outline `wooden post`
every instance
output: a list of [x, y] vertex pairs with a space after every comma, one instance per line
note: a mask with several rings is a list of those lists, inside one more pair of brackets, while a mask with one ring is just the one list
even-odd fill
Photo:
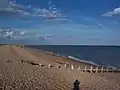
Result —
[[90, 72], [94, 71], [93, 70], [93, 66], [90, 67]]
[[107, 66], [107, 72], [109, 72], [109, 68]]
[[102, 66], [101, 71], [103, 74], [104, 70], [104, 67]]
[[24, 63], [24, 60], [21, 60], [21, 63]]
[[49, 64], [48, 63], [48, 68], [50, 68], [55, 67], [53, 65]]
[[111, 72], [115, 72], [116, 70], [117, 69], [113, 67], [112, 69], [114, 70]]
[[80, 68], [81, 70], [80, 65], [77, 70], [80, 70]]
[[74, 66], [72, 64], [71, 67], [72, 71], [74, 68]]
[[67, 68], [67, 64], [65, 64], [64, 67]]
[[48, 68], [51, 68], [51, 66], [52, 65], [48, 64]]
[[85, 73], [87, 70], [87, 66], [85, 64]]
[[39, 64], [40, 68], [42, 65], [40, 62]]
[[96, 72], [98, 72], [98, 65], [96, 68]]

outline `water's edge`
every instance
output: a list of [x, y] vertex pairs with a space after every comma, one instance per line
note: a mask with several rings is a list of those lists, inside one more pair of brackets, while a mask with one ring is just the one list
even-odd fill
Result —
[[[29, 49], [29, 47], [35, 50], [42, 52], [51, 54], [62, 57], [67, 58], [68, 58], [82, 62], [95, 65], [102, 65], [112, 67], [110, 66], [115, 67], [120, 67], [119, 65], [115, 65], [103, 64], [97, 63], [91, 60], [92, 61], [89, 60], [78, 58], [73, 55], [74, 56], [70, 55], [65, 55], [61, 53], [54, 52], [54, 49], [53, 52], [50, 50], [45, 49], [40, 46], [42, 45], [35, 46], [31, 46], [33, 45], [29, 46], [31, 45], [27, 46], [29, 45], [25, 46], [28, 47]], [[46, 45], [45, 47], [47, 47]], [[48, 47], [49, 47], [49, 46], [48, 45]], [[42, 48], [39, 48], [40, 47]]]

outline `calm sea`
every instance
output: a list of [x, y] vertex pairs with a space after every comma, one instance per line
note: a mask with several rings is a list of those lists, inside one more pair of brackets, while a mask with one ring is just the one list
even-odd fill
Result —
[[109, 65], [116, 66], [120, 67], [120, 46], [74, 46], [70, 45], [72, 46], [68, 45], [70, 46], [64, 45], [27, 45], [27, 47], [30, 47], [42, 50], [48, 51], [59, 54], [59, 55], [66, 56], [70, 56], [80, 59], [88, 61], [91, 61], [97, 64], [105, 65]]

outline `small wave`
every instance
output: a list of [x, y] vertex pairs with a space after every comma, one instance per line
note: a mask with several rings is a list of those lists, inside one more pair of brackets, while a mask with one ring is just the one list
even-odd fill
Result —
[[76, 60], [82, 62], [91, 64], [95, 65], [99, 65], [91, 61], [81, 60], [73, 56], [68, 56], [68, 58]]

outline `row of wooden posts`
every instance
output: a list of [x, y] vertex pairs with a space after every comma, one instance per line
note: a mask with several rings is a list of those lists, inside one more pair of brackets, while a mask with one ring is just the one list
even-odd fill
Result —
[[[93, 73], [98, 72], [120, 72], [120, 69], [108, 68], [109, 67], [104, 68], [104, 66], [97, 66], [96, 64], [96, 68], [94, 65], [95, 68], [94, 69], [92, 64], [89, 69], [86, 64], [83, 69], [82, 67], [81, 69], [81, 66], [78, 66], [78, 68], [75, 68], [74, 65], [70, 65], [70, 67], [68, 67], [68, 64], [64, 64], [64, 66], [65, 69], [69, 68], [69, 69], [73, 70], [77, 70], [85, 72], [95, 72]], [[46, 65], [40, 63], [32, 62], [21, 60], [21, 63], [28, 63], [34, 65], [40, 65], [38, 66], [42, 67]], [[54, 67], [54, 65], [48, 64], [48, 68], [50, 68]], [[57, 65], [57, 68], [59, 68], [63, 67], [63, 66], [59, 65]]]
[[[108, 68], [104, 69], [104, 66], [101, 66], [100, 70], [99, 67], [100, 66], [96, 66], [95, 70], [92, 65], [91, 65], [89, 69], [87, 68], [87, 64], [86, 66], [85, 64], [84, 69], [81, 69], [80, 65], [77, 69], [78, 70], [85, 72], [120, 72], [120, 70]], [[74, 65], [71, 65], [71, 69], [74, 70]], [[65, 68], [67, 68], [67, 65], [65, 63]]]
[[[104, 72], [102, 73], [107, 72], [120, 72], [120, 69], [116, 69], [108, 68], [104, 69], [104, 65], [103, 67], [102, 65], [100, 69], [99, 66], [96, 66], [95, 70], [92, 65], [91, 67], [90, 65], [90, 68], [88, 69], [86, 64], [84, 67], [84, 68], [83, 70], [80, 66], [76, 69], [75, 67], [74, 69], [74, 65], [71, 65], [70, 68], [72, 70], [77, 69], [75, 70], [79, 70], [85, 72], [95, 72], [93, 73], [98, 72], [99, 73], [100, 72]], [[53, 65], [49, 64], [48, 63], [48, 68], [50, 68], [55, 67]], [[65, 65], [64, 63], [64, 68], [68, 69], [66, 68], [68, 68], [66, 63]], [[61, 68], [60, 64], [59, 66], [58, 64], [57, 68]], [[41, 67], [45, 65], [41, 64], [39, 64], [40, 67], [41, 65]]]

